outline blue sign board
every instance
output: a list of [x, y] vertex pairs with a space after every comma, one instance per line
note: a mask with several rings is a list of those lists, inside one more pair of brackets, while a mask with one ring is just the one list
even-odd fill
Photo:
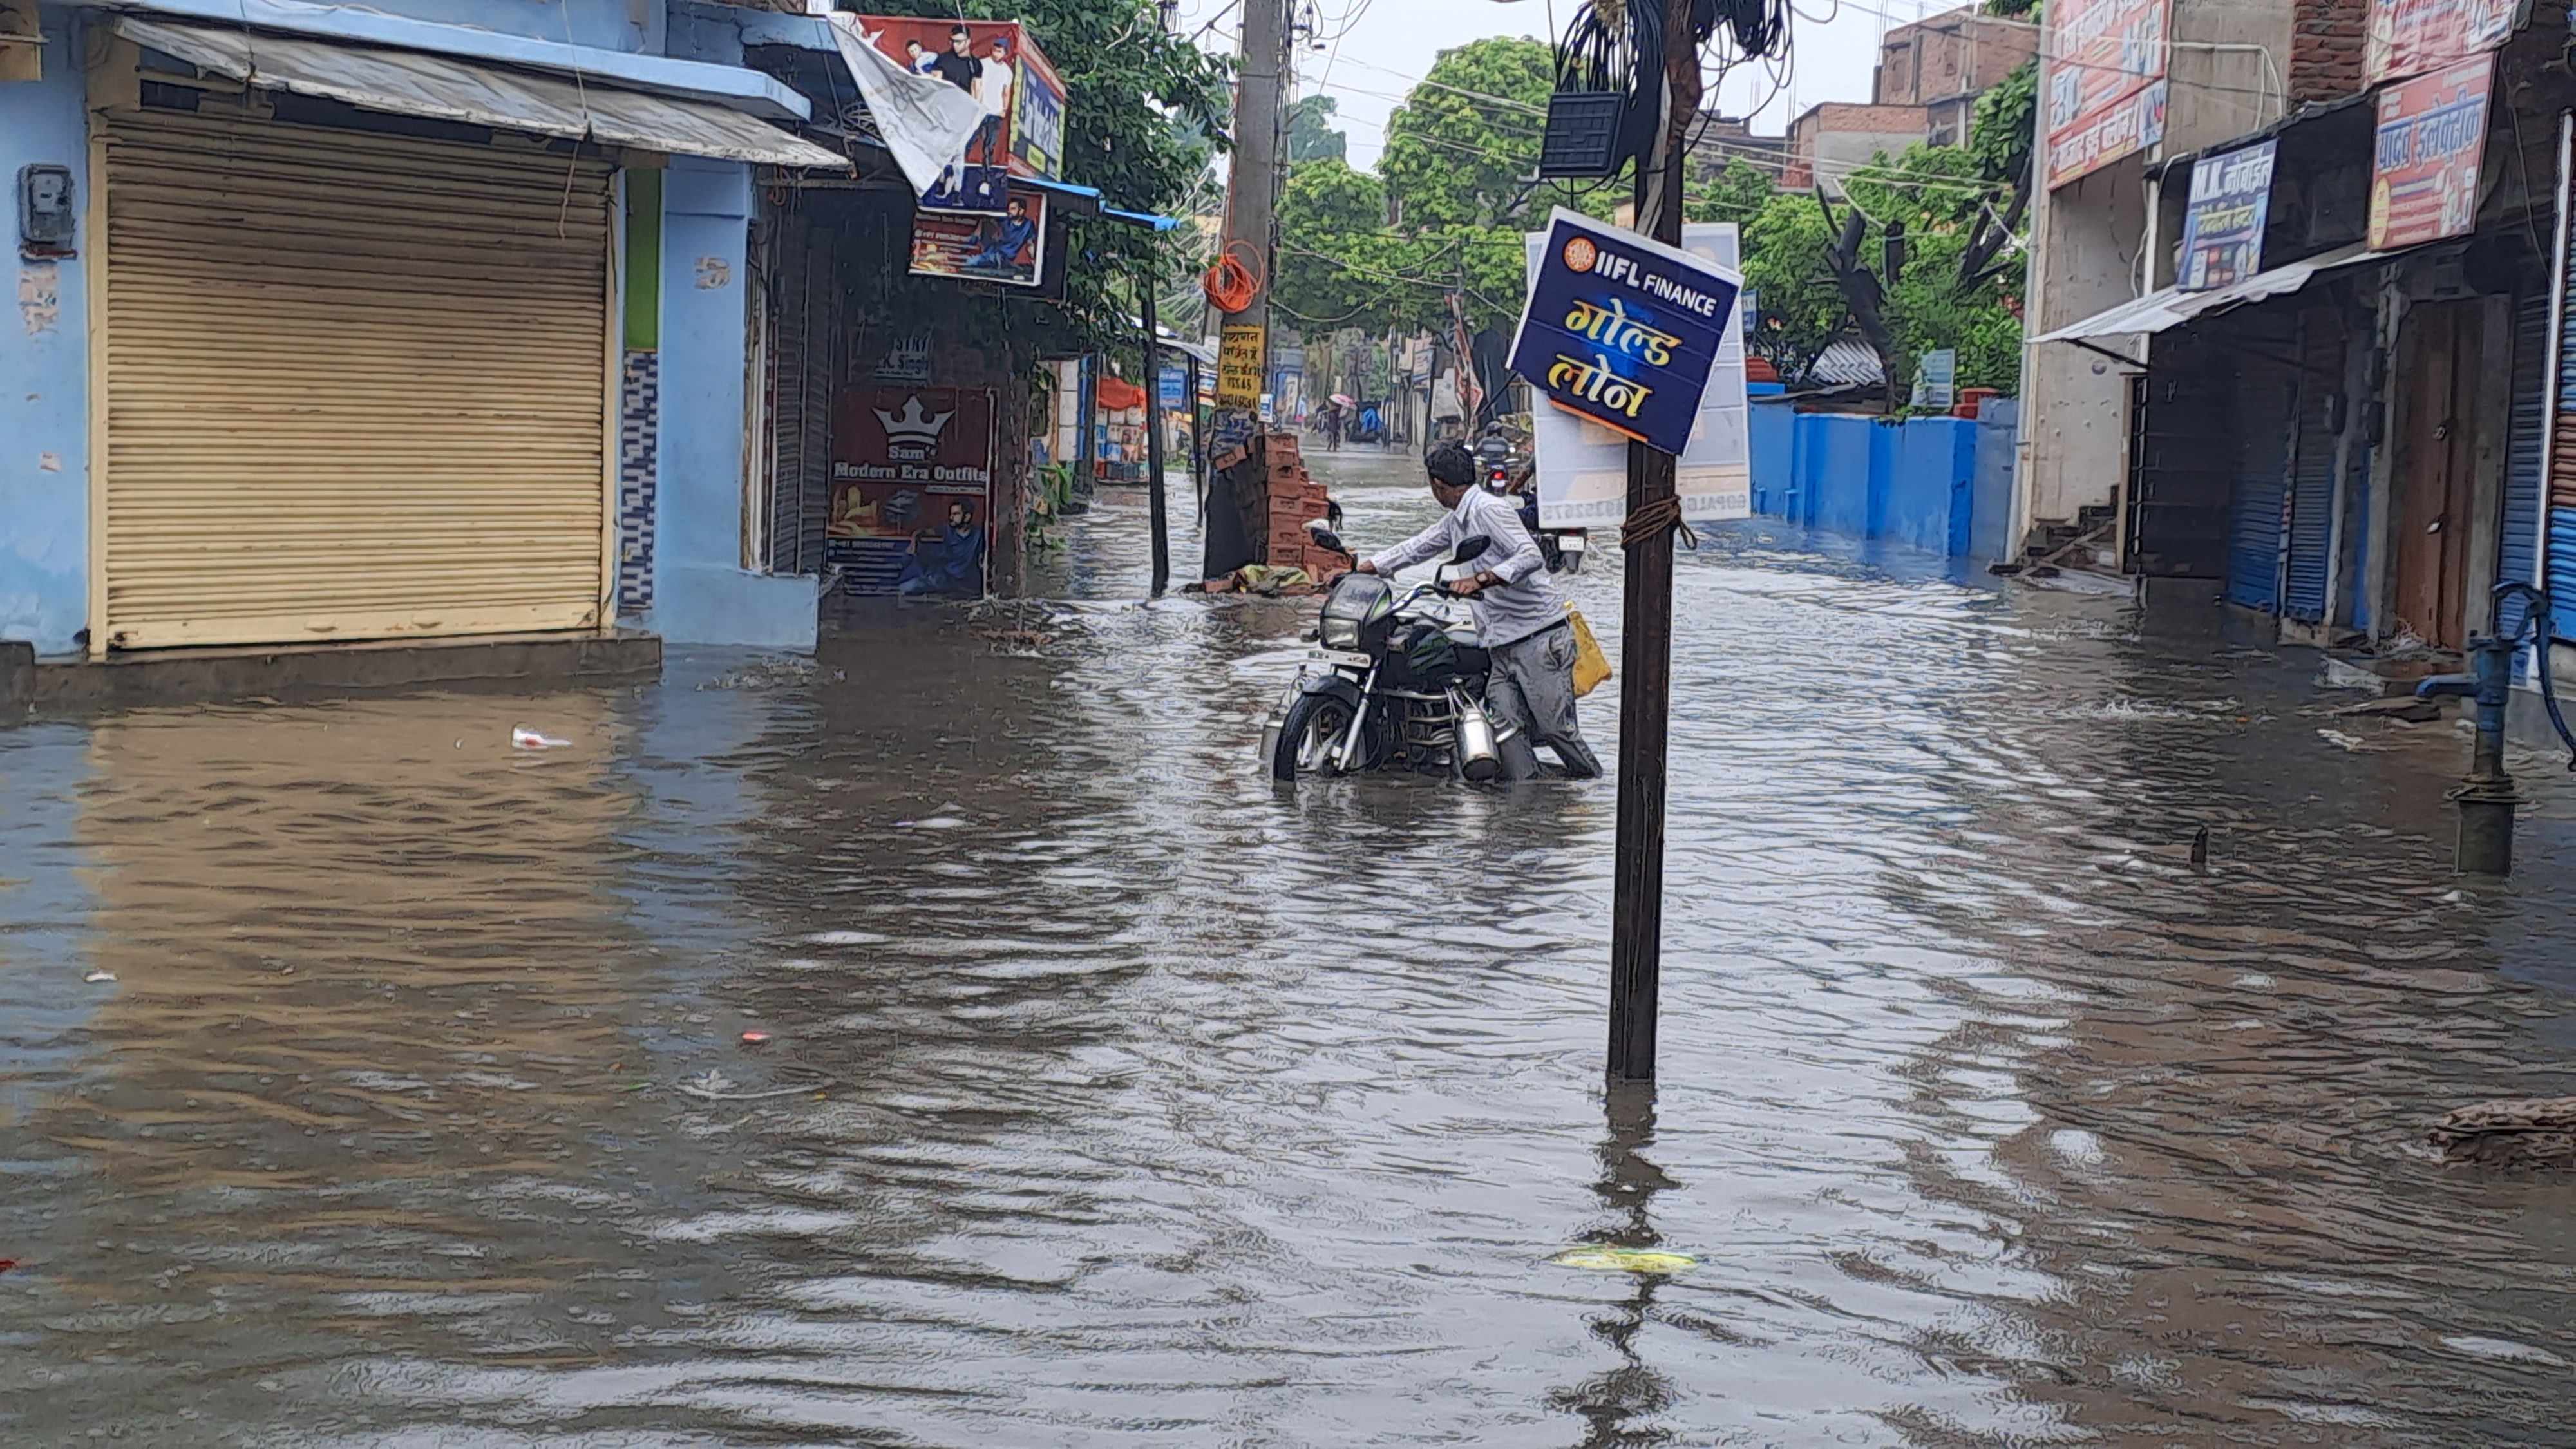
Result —
[[1158, 371], [1159, 403], [1166, 411], [1178, 411], [1187, 407], [1185, 369], [1177, 365], [1165, 364]]
[[1558, 207], [1553, 213], [1525, 312], [1513, 345], [1509, 364], [1540, 396], [1560, 408], [1676, 456], [1687, 448], [1741, 285], [1740, 275], [1700, 257]]
[[2238, 150], [2203, 157], [2193, 167], [2176, 289], [2186, 292], [2218, 289], [2253, 276], [2258, 270], [2274, 169], [2276, 142], [2268, 140]]

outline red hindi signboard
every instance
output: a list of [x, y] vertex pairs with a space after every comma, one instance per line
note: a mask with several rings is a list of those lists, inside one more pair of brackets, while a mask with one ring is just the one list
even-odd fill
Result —
[[2056, 0], [2048, 14], [2046, 92], [2041, 98], [2046, 149], [2046, 186], [2053, 189], [2162, 139], [2170, 0]]
[[2469, 233], [2475, 225], [2481, 164], [2486, 139], [2493, 56], [2482, 55], [2437, 72], [2392, 85], [2380, 93], [2367, 237], [2372, 250], [2387, 250]]
[[2398, 77], [2421, 74], [2497, 49], [2512, 31], [2517, 0], [2372, 0], [2369, 12], [2366, 57], [2367, 83], [2377, 85]]

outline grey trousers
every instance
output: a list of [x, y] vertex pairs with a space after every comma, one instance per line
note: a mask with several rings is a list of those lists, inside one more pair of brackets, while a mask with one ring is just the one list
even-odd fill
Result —
[[1518, 724], [1533, 742], [1552, 747], [1570, 776], [1587, 779], [1602, 774], [1601, 765], [1580, 736], [1572, 674], [1577, 648], [1571, 627], [1553, 626], [1528, 637], [1490, 649], [1493, 668], [1486, 694], [1503, 720]]

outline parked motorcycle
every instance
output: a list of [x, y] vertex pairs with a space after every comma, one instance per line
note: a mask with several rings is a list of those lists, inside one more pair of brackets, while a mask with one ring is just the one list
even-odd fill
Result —
[[[1263, 732], [1261, 750], [1276, 780], [1292, 784], [1301, 776], [1402, 768], [1478, 781], [1527, 777], [1537, 772], [1531, 744], [1516, 726], [1497, 723], [1485, 702], [1491, 661], [1450, 587], [1491, 544], [1481, 535], [1461, 541], [1432, 583], [1399, 588], [1381, 576], [1354, 572], [1339, 579], [1325, 597], [1308, 662], [1286, 690]], [[1344, 552], [1339, 539], [1319, 530], [1324, 546]]]

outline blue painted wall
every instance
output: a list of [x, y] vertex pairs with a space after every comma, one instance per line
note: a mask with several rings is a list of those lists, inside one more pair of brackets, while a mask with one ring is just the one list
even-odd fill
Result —
[[[0, 179], [10, 190], [0, 210], [0, 266], [6, 266], [10, 314], [0, 320], [0, 638], [32, 642], [40, 655], [71, 654], [86, 622], [88, 541], [87, 371], [85, 257], [96, 240], [83, 231], [76, 241], [83, 256], [33, 264], [19, 257], [15, 189], [20, 167], [38, 163], [70, 166], [84, 213], [89, 195], [83, 83], [74, 61], [82, 53], [76, 16], [48, 6], [38, 16], [47, 39], [40, 81], [0, 85]], [[51, 311], [19, 301], [23, 288], [51, 289]]]
[[1893, 424], [1862, 416], [1797, 412], [1785, 399], [1754, 398], [1751, 413], [1751, 480], [1755, 513], [1860, 539], [1892, 541], [1948, 557], [2002, 557], [2007, 552], [2018, 407], [2006, 399], [1991, 419], [1924, 418]]
[[665, 177], [661, 333], [661, 417], [654, 595], [645, 626], [673, 642], [812, 649], [818, 629], [817, 580], [758, 575], [741, 568], [746, 458], [746, 245], [753, 198], [748, 166], [674, 156]]

